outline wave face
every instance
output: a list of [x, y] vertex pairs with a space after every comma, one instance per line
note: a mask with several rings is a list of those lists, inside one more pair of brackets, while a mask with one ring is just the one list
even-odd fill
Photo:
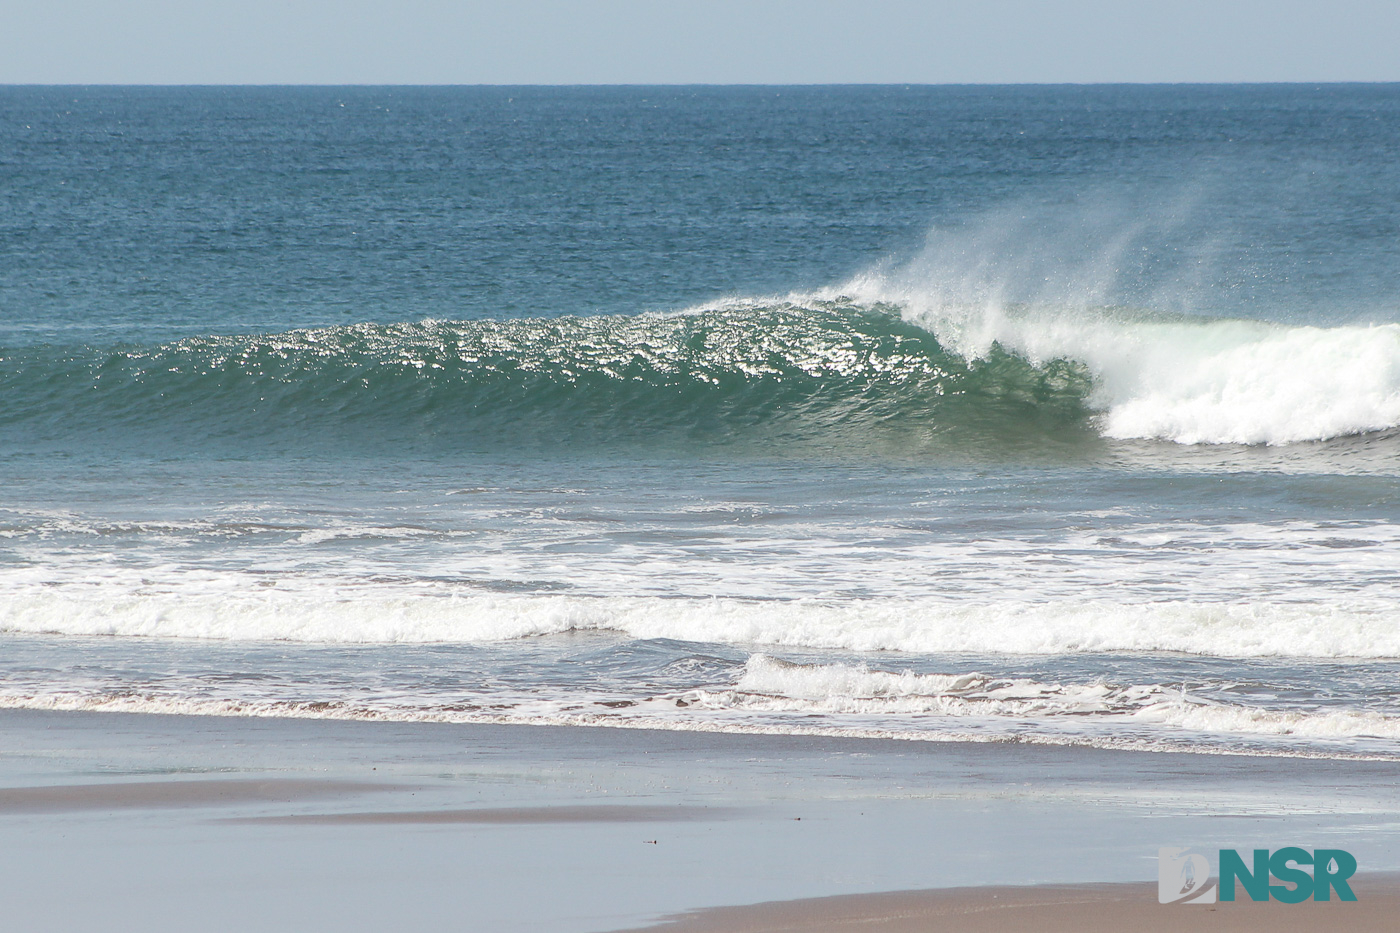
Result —
[[874, 444], [1045, 443], [1095, 439], [1159, 439], [1185, 444], [1281, 445], [1383, 431], [1400, 426], [1400, 325], [1318, 327], [1185, 318], [1163, 319], [1018, 307], [945, 305], [876, 279], [862, 279], [822, 296], [728, 303], [680, 314], [347, 326], [260, 336], [197, 337], [159, 346], [112, 349], [38, 347], [2, 354], [0, 387], [9, 402], [0, 430], [20, 442], [202, 443], [307, 447], [476, 447], [515, 443], [618, 443], [666, 437], [716, 441], [784, 439], [858, 448]]
[[991, 322], [974, 339], [986, 341], [988, 332], [996, 335], [991, 346], [1012, 348], [1030, 361], [1071, 358], [1093, 373], [1095, 386], [1088, 403], [1101, 412], [1101, 431], [1110, 438], [1162, 439], [1184, 444], [1263, 444], [1276, 446], [1384, 431], [1400, 424], [1400, 326], [1294, 327], [1243, 321], [1133, 322], [1098, 321], [1086, 323], [1003, 320]]
[[152, 348], [67, 352], [50, 349], [5, 355], [0, 387], [13, 402], [3, 417], [4, 428], [50, 438], [76, 432], [121, 436], [175, 432], [241, 439], [368, 441], [431, 438], [450, 445], [526, 439], [639, 439], [660, 431], [719, 438], [766, 430], [806, 437], [866, 439], [883, 429], [903, 433], [961, 428], [1016, 433], [1037, 425], [1082, 419], [1090, 384], [1082, 367], [1061, 360], [1038, 363], [995, 349], [972, 360], [946, 350], [932, 334], [883, 309], [833, 302], [730, 305], [686, 314], [348, 326], [266, 336], [193, 338]]
[[1092, 387], [1083, 400], [1101, 434], [1113, 439], [1154, 439], [1186, 444], [1284, 445], [1386, 431], [1400, 425], [1400, 324], [1305, 326], [1269, 322], [1155, 315], [1080, 307], [1008, 304], [985, 294], [979, 304], [900, 275], [867, 275], [839, 289], [861, 301], [897, 306], [907, 320], [925, 328], [961, 359], [975, 361], [1007, 353], [1036, 368], [1069, 363], [1085, 374]]

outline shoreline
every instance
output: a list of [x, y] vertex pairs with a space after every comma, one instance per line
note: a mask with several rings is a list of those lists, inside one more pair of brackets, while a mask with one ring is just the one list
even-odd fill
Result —
[[10, 883], [9, 916], [24, 930], [210, 931], [467, 927], [512, 933], [598, 933], [622, 930], [737, 930], [774, 916], [806, 925], [752, 928], [822, 931], [836, 908], [895, 932], [890, 905], [911, 896], [925, 913], [1000, 892], [1144, 884], [1155, 877], [1158, 846], [1338, 846], [1356, 854], [1363, 873], [1400, 870], [1400, 821], [1395, 820], [1400, 762], [1152, 753], [1007, 743], [917, 743], [893, 740], [538, 726], [439, 724], [2, 710], [0, 722], [0, 870]]
[[1400, 873], [1375, 873], [1354, 877], [1358, 901], [1289, 905], [1274, 901], [1255, 903], [1247, 900], [1206, 906], [1159, 905], [1155, 883], [972, 887], [900, 891], [806, 899], [704, 909], [668, 917], [658, 923], [614, 933], [892, 933], [927, 933], [932, 930], [955, 929], [962, 933], [1018, 933], [1032, 928], [1040, 933], [1101, 933], [1130, 930], [1146, 933], [1179, 933], [1197, 930], [1224, 933], [1314, 933], [1319, 929], [1345, 929], [1350, 933], [1388, 933], [1400, 914]]
[[0, 698], [0, 714], [14, 712], [251, 720], [280, 720], [320, 722], [504, 728], [609, 730], [727, 736], [780, 737], [938, 745], [994, 745], [1076, 749], [1131, 754], [1195, 755], [1255, 759], [1287, 759], [1327, 761], [1400, 763], [1400, 752], [1394, 753], [1299, 747], [1270, 748], [1262, 741], [1270, 737], [1249, 736], [1260, 744], [1249, 747], [1193, 744], [1188, 738], [1169, 734], [1159, 739], [1128, 739], [1098, 740], [1048, 733], [907, 732], [834, 726], [803, 726], [775, 727], [718, 721], [691, 720], [680, 726], [660, 717], [600, 720], [581, 716], [521, 717], [441, 714], [397, 715], [373, 708], [354, 710], [273, 706], [260, 710], [247, 703], [230, 708], [216, 703], [183, 702], [181, 709], [150, 709], [124, 698], [96, 705], [86, 702], [36, 704]]

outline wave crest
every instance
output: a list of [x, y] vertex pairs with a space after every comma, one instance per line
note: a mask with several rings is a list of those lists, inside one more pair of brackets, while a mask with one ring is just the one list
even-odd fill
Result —
[[1007, 303], [995, 293], [939, 288], [908, 272], [864, 275], [825, 295], [898, 308], [906, 320], [930, 331], [949, 351], [969, 361], [1010, 353], [1036, 368], [1067, 360], [1081, 367], [1093, 385], [1084, 403], [1096, 412], [1097, 429], [1108, 438], [1165, 440], [1183, 444], [1287, 445], [1385, 431], [1400, 426], [1400, 323], [1383, 323], [1323, 327], [1140, 312], [1063, 303], [1057, 305]]
[[1400, 324], [1322, 328], [1235, 321], [953, 303], [879, 276], [860, 279], [830, 293], [767, 301], [735, 301], [686, 313], [351, 326], [268, 335], [196, 337], [157, 347], [112, 349], [38, 347], [0, 354], [1, 435], [12, 442], [186, 444], [192, 435], [245, 447], [490, 446], [530, 443], [616, 444], [675, 438], [769, 444], [775, 439], [859, 450], [890, 444], [951, 448], [971, 444], [1061, 444], [1107, 438], [1168, 440], [1184, 444], [1284, 445], [1394, 429], [1400, 425]]
[[250, 443], [336, 441], [483, 444], [548, 439], [604, 443], [649, 438], [659, 431], [712, 439], [776, 435], [863, 444], [880, 435], [922, 435], [960, 428], [1006, 435], [1020, 433], [1028, 423], [1080, 421], [1090, 382], [1080, 368], [1060, 362], [1039, 365], [1001, 351], [970, 360], [944, 350], [934, 336], [885, 309], [856, 307], [847, 302], [732, 304], [691, 314], [362, 325], [261, 336], [200, 337], [152, 348], [4, 354], [0, 386], [12, 402], [0, 428], [52, 437], [93, 432], [115, 437], [192, 432]]
[[[435, 595], [370, 585], [362, 587], [250, 595], [77, 587], [11, 594], [0, 603], [0, 633], [339, 643], [481, 643], [574, 632], [618, 631], [632, 638], [855, 651], [958, 652], [1040, 655], [1104, 652], [1176, 652], [1213, 657], [1400, 658], [1400, 609], [1382, 599], [1343, 605], [1178, 602], [1126, 603], [1092, 601], [1056, 603], [1002, 602], [968, 603], [938, 599], [878, 598], [854, 601], [705, 599], [655, 597]], [[203, 579], [196, 586], [208, 590], [214, 583]]]

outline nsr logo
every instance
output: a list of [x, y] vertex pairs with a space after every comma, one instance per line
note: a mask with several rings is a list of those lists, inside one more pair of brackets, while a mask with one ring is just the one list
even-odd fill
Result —
[[1199, 848], [1159, 848], [1159, 901], [1164, 904], [1208, 904], [1235, 901], [1238, 883], [1252, 901], [1266, 901], [1271, 898], [1291, 905], [1307, 900], [1330, 901], [1334, 890], [1341, 901], [1357, 900], [1348, 882], [1357, 869], [1357, 861], [1350, 853], [1339, 849], [1318, 849], [1312, 852], [1294, 846], [1276, 850], [1254, 849], [1251, 865], [1234, 849], [1219, 849], [1214, 873], [1208, 853]]

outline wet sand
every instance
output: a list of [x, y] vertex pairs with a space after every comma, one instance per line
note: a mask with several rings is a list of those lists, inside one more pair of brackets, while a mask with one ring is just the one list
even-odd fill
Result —
[[1400, 869], [1400, 763], [1144, 753], [997, 743], [941, 744], [854, 739], [546, 727], [260, 719], [0, 710], [0, 866], [7, 926], [35, 933], [98, 929], [111, 933], [368, 931], [403, 928], [519, 933], [584, 933], [651, 928], [677, 931], [1018, 930], [1254, 929], [1261, 916], [1269, 929], [1392, 929], [1370, 923], [1400, 915], [1393, 888], [1373, 888], [1359, 904], [1158, 907], [1151, 884], [1158, 846], [1335, 846], [1353, 851], [1365, 872]]
[[1229, 933], [1310, 933], [1333, 931], [1388, 933], [1400, 927], [1400, 879], [1392, 874], [1359, 876], [1353, 881], [1358, 901], [1297, 904], [1242, 901], [1212, 905], [1159, 905], [1155, 884], [1100, 884], [970, 888], [895, 892], [807, 899], [695, 911], [626, 933], [935, 933], [942, 931], [962, 933], [1106, 933], [1190, 933], [1194, 931]]
[[39, 786], [0, 788], [0, 815], [202, 807], [255, 803], [292, 803], [406, 789], [394, 785], [359, 782], [294, 779], [215, 779], [211, 780], [172, 780]]
[[420, 810], [301, 814], [259, 817], [231, 818], [227, 822], [272, 825], [439, 825], [462, 824], [498, 825], [517, 824], [620, 823], [648, 823], [726, 819], [743, 812], [735, 808], [632, 805], [603, 805], [493, 808], [442, 810]]

